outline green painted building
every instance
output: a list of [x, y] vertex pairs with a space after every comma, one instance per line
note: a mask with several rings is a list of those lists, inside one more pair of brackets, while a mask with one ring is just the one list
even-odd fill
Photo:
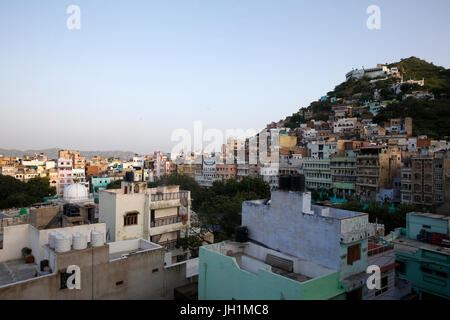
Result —
[[411, 213], [407, 215], [406, 228], [396, 230], [400, 235], [399, 239], [394, 240], [394, 246], [396, 254], [396, 272], [399, 278], [409, 280], [411, 287], [420, 299], [434, 299], [439, 298], [446, 299], [450, 299], [450, 249], [448, 241], [444, 239], [450, 237], [450, 217], [439, 215], [420, 213]]
[[[242, 244], [231, 242], [220, 243], [201, 247], [199, 259], [199, 275], [198, 296], [199, 300], [312, 300], [345, 299], [345, 285], [339, 281], [339, 272], [306, 262], [293, 259], [290, 266], [288, 257], [261, 246], [251, 243]], [[275, 255], [266, 263], [262, 257], [268, 253]]]
[[368, 238], [373, 236], [373, 225], [368, 222], [368, 214], [343, 210], [334, 208], [311, 205], [311, 194], [278, 190], [273, 190], [270, 203], [264, 200], [244, 201], [242, 211], [242, 223], [248, 230], [248, 241], [242, 242], [227, 241], [201, 247], [199, 254], [199, 300], [232, 299], [250, 299], [275, 300], [279, 299], [296, 300], [363, 299], [367, 276], [368, 250]]

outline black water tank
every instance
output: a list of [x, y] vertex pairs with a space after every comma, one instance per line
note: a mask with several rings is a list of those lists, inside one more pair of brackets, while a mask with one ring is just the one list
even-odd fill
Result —
[[129, 171], [125, 173], [124, 181], [131, 182], [135, 181], [134, 180], [134, 172]]
[[65, 216], [72, 217], [80, 216], [80, 209], [77, 207], [69, 204], [65, 204], [63, 208], [63, 213]]
[[297, 191], [304, 192], [305, 190], [305, 179], [304, 175], [302, 175], [298, 174], [300, 175], [295, 175], [291, 176], [291, 190], [293, 191]]
[[236, 228], [235, 237], [235, 241], [241, 243], [247, 242], [248, 240], [248, 228], [245, 226], [239, 226], [237, 227]]
[[288, 175], [281, 175], [279, 179], [279, 189], [282, 190], [290, 190], [291, 186], [291, 177]]

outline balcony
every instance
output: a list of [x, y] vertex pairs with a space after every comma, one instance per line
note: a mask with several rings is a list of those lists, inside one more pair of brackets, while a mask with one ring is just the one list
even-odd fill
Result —
[[151, 195], [151, 201], [157, 201], [174, 200], [186, 198], [188, 198], [188, 192], [186, 191], [179, 191], [181, 192], [165, 193], [156, 193]]
[[163, 242], [162, 242], [157, 243], [166, 249], [166, 251], [174, 250], [177, 242], [176, 238], [175, 240], [170, 240]]
[[378, 154], [375, 155], [371, 154], [359, 154], [361, 155], [357, 155], [357, 159], [378, 159]]
[[373, 163], [358, 163], [357, 166], [357, 168], [378, 168], [380, 167], [379, 164]]
[[160, 218], [156, 218], [155, 220], [151, 222], [151, 226], [152, 228], [157, 227], [173, 224], [182, 222], [182, 216], [180, 215], [174, 215], [172, 216], [164, 217]]
[[360, 171], [356, 174], [359, 176], [370, 176], [374, 177], [379, 175], [378, 171], [368, 170], [364, 171]]

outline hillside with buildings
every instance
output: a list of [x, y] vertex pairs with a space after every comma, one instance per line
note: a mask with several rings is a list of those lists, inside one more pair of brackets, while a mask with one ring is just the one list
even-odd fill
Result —
[[338, 116], [350, 116], [347, 109], [351, 107], [352, 111], [351, 117], [356, 117], [361, 120], [373, 119], [373, 122], [382, 126], [388, 119], [400, 117], [409, 117], [422, 120], [413, 123], [413, 133], [418, 136], [423, 135], [436, 139], [444, 139], [450, 136], [450, 126], [448, 126], [450, 119], [450, 70], [435, 65], [415, 57], [411, 57], [392, 64], [380, 64], [373, 68], [352, 70], [346, 74], [346, 81], [336, 86], [334, 90], [329, 92], [318, 100], [313, 102], [307, 107], [300, 110], [281, 122], [287, 127], [294, 129], [312, 119], [326, 121], [334, 120]]

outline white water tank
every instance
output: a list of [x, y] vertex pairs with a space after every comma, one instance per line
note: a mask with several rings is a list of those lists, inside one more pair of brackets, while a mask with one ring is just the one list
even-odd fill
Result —
[[93, 230], [91, 233], [91, 246], [96, 247], [105, 245], [104, 244], [104, 232], [99, 230]]
[[87, 233], [77, 232], [73, 234], [72, 243], [74, 251], [75, 250], [79, 250], [86, 249], [87, 247]]
[[58, 253], [67, 252], [71, 250], [72, 240], [71, 236], [68, 234], [62, 233], [60, 233], [56, 235], [55, 240], [55, 251]]
[[49, 247], [53, 249], [55, 248], [55, 237], [56, 239], [57, 232], [53, 231], [48, 234], [49, 237], [48, 240]]

